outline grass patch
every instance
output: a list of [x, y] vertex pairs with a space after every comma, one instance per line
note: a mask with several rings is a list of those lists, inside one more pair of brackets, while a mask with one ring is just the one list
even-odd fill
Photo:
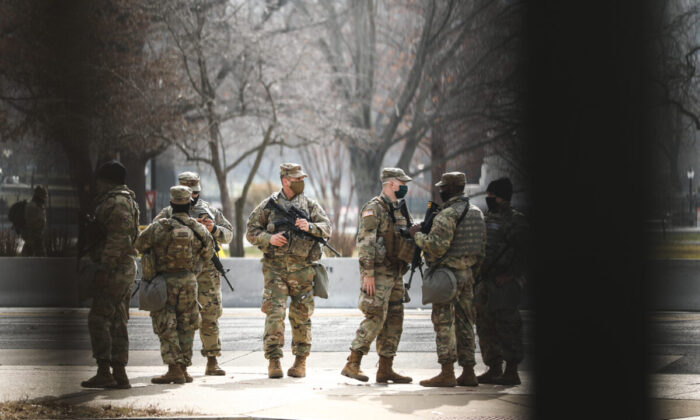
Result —
[[263, 255], [261, 250], [255, 246], [249, 246], [244, 248], [244, 257], [247, 258], [262, 258]]
[[664, 243], [656, 243], [652, 246], [651, 255], [654, 259], [700, 259], [700, 244], [677, 242], [668, 242]]
[[93, 405], [74, 405], [58, 402], [31, 402], [25, 401], [0, 402], [0, 418], [11, 420], [36, 419], [68, 419], [91, 418], [112, 418], [145, 417], [184, 416], [190, 416], [198, 414], [191, 411], [183, 412], [164, 410], [152, 405], [145, 408], [135, 408], [131, 406], [116, 406], [109, 404], [99, 406]]

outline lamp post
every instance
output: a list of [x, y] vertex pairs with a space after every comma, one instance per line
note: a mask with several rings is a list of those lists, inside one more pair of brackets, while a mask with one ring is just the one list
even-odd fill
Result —
[[687, 176], [689, 184], [689, 193], [688, 197], [689, 201], [689, 215], [692, 226], [697, 224], [697, 217], [693, 218], [693, 200], [692, 187], [692, 183], [694, 176], [694, 171], [691, 167], [687, 172]]

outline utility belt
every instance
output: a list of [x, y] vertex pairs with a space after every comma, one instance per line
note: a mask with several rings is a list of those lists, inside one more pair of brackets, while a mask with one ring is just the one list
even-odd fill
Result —
[[278, 247], [271, 245], [264, 254], [265, 256], [270, 258], [286, 256], [292, 256], [306, 259], [310, 261], [315, 261], [321, 259], [321, 252], [320, 245], [315, 241], [287, 231], [282, 231], [278, 232], [271, 232], [274, 234], [284, 232], [288, 242], [282, 246]]

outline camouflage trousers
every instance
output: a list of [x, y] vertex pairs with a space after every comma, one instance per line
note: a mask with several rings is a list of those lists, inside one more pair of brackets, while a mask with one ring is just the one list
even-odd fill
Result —
[[194, 333], [199, 327], [200, 318], [197, 302], [197, 284], [195, 275], [190, 272], [166, 273], [167, 295], [166, 306], [159, 311], [149, 313], [152, 319], [153, 331], [159, 336], [162, 360], [166, 364], [183, 364], [190, 367], [193, 350]]
[[136, 271], [134, 261], [129, 257], [130, 262], [125, 261], [117, 266], [116, 272], [110, 274], [94, 284], [92, 302], [88, 317], [88, 327], [93, 355], [96, 360], [107, 360], [127, 364], [128, 360], [129, 341], [127, 327], [129, 316], [129, 306], [131, 287], [134, 281]]
[[504, 361], [520, 363], [524, 355], [524, 348], [522, 338], [522, 321], [518, 307], [522, 286], [518, 280], [511, 280], [502, 285], [498, 286], [490, 279], [479, 283], [476, 287], [475, 305], [477, 313], [476, 326], [483, 361], [488, 366], [494, 366]]
[[222, 314], [222, 300], [221, 281], [218, 271], [206, 270], [201, 273], [197, 278], [198, 295], [197, 299], [201, 306], [200, 312], [201, 318], [201, 324], [199, 333], [202, 344], [201, 354], [205, 357], [212, 356], [216, 357], [221, 356], [221, 344], [219, 336], [219, 327], [218, 320]]
[[436, 345], [438, 357], [438, 363], [442, 364], [458, 362], [460, 366], [475, 366], [475, 342], [474, 327], [476, 315], [473, 300], [474, 296], [473, 289], [474, 282], [471, 269], [465, 270], [454, 270], [458, 282], [456, 295], [452, 302], [445, 304], [433, 304], [431, 318], [436, 334]]
[[404, 291], [403, 277], [398, 270], [381, 267], [375, 267], [375, 296], [369, 296], [362, 290], [359, 298], [358, 307], [363, 313], [365, 318], [361, 323], [352, 342], [350, 349], [360, 352], [365, 355], [369, 352], [371, 344], [376, 338], [377, 353], [381, 356], [388, 357], [395, 357], [403, 329], [404, 309], [403, 301]]
[[265, 359], [279, 358], [283, 356], [285, 320], [287, 297], [292, 297], [288, 316], [292, 329], [292, 351], [293, 355], [307, 356], [310, 351], [312, 338], [310, 317], [313, 313], [315, 305], [312, 287], [315, 270], [313, 266], [306, 267], [289, 273], [284, 266], [279, 266], [263, 260], [264, 289], [261, 309], [266, 315], [264, 335], [263, 339]]

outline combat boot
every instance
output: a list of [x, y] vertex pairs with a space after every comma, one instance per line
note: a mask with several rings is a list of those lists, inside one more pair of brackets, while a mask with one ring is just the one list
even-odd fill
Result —
[[151, 379], [151, 382], [155, 384], [168, 384], [172, 383], [177, 384], [185, 384], [185, 377], [180, 364], [168, 364], [168, 370], [165, 374]]
[[98, 368], [96, 375], [89, 379], [81, 382], [81, 387], [92, 388], [100, 388], [113, 387], [117, 385], [117, 383], [110, 371], [110, 361], [106, 360], [97, 360]]
[[214, 356], [207, 356], [207, 363], [205, 371], [205, 375], [216, 376], [221, 376], [225, 375], [225, 371], [221, 369], [218, 365], [217, 358]]
[[298, 378], [305, 377], [306, 361], [307, 356], [303, 356], [297, 355], [294, 363], [292, 367], [288, 369], [287, 376]]
[[379, 366], [376, 375], [376, 383], [387, 383], [391, 381], [396, 384], [404, 384], [412, 382], [412, 378], [410, 377], [400, 375], [393, 370], [393, 357], [386, 357], [379, 355]]
[[268, 377], [273, 379], [278, 378], [282, 378], [283, 376], [283, 372], [281, 368], [280, 359], [278, 358], [271, 358], [269, 360], [268, 373]]
[[184, 364], [180, 364], [180, 367], [183, 373], [184, 378], [186, 383], [190, 383], [193, 382], [193, 378], [187, 371], [187, 366]]
[[510, 386], [519, 385], [521, 384], [517, 369], [517, 363], [513, 362], [506, 362], [506, 368], [504, 374], [499, 377], [495, 379], [495, 384]]
[[360, 366], [361, 360], [363, 355], [360, 351], [352, 350], [350, 355], [347, 359], [348, 361], [345, 366], [341, 372], [342, 375], [364, 382], [367, 382], [369, 378], [361, 371]]
[[109, 386], [109, 388], [126, 389], [130, 389], [131, 387], [130, 383], [125, 370], [125, 365], [124, 363], [112, 361], [111, 364], [113, 377], [116, 382], [116, 386]]
[[495, 380], [503, 374], [502, 366], [502, 362], [499, 361], [498, 363], [490, 366], [486, 372], [482, 374], [477, 377], [478, 382], [482, 384], [496, 384]]
[[426, 387], [455, 387], [457, 383], [454, 373], [454, 363], [446, 363], [441, 365], [441, 372], [436, 376], [430, 379], [421, 381], [419, 385]]
[[473, 365], [468, 366], [464, 366], [462, 374], [457, 378], [457, 386], [470, 386], [474, 387], [480, 385], [474, 372]]

